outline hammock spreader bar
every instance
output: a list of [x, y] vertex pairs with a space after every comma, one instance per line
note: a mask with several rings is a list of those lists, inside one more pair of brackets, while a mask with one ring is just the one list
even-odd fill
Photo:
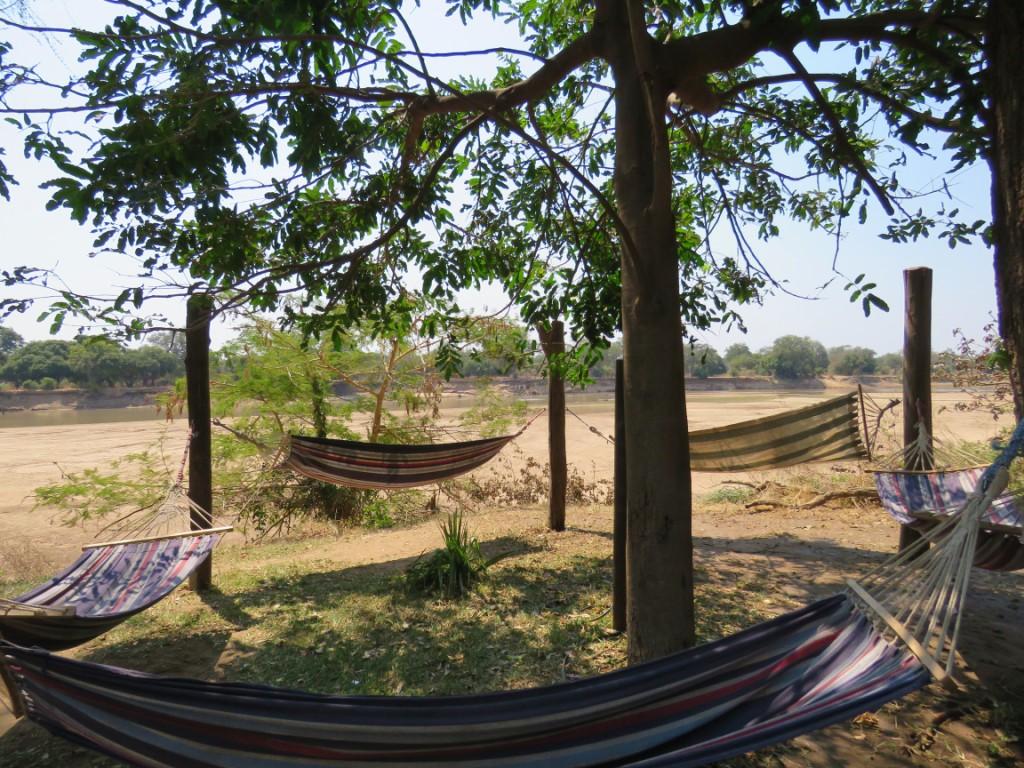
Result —
[[89, 641], [157, 602], [176, 588], [203, 562], [227, 528], [221, 528], [211, 532], [195, 531], [176, 535], [88, 547], [71, 566], [46, 583], [11, 600], [0, 602], [0, 638], [23, 645], [37, 646], [51, 650], [63, 650]]

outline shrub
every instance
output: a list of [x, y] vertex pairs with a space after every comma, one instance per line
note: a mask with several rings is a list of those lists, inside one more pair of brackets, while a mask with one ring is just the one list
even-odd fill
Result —
[[421, 556], [406, 570], [405, 579], [410, 589], [419, 592], [438, 594], [449, 599], [459, 598], [468, 593], [476, 582], [483, 578], [492, 562], [484, 558], [477, 540], [470, 535], [462, 513], [457, 510], [450, 513], [446, 521], [440, 523], [444, 547], [435, 551], [425, 558]]
[[49, 391], [55, 390], [58, 385], [58, 381], [51, 377], [43, 377], [39, 382], [39, 387], [44, 390]]
[[35, 380], [31, 379], [27, 379], [21, 382], [21, 389], [26, 390], [40, 390], [40, 384]]

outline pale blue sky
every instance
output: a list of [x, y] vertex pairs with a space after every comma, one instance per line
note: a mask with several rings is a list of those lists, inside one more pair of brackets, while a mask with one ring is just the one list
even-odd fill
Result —
[[[812, 234], [796, 223], [785, 228], [781, 237], [757, 248], [764, 264], [794, 292], [818, 297], [812, 302], [780, 293], [767, 297], [763, 306], [742, 309], [749, 333], [717, 331], [703, 334], [703, 339], [720, 350], [739, 340], [757, 349], [783, 334], [809, 335], [830, 346], [845, 344], [868, 346], [882, 352], [896, 350], [902, 345], [902, 269], [923, 264], [934, 268], [934, 346], [939, 349], [952, 345], [954, 327], [976, 337], [995, 309], [991, 253], [980, 245], [951, 249], [935, 239], [907, 245], [893, 245], [876, 237], [884, 219], [876, 212], [865, 227], [852, 226], [842, 244], [838, 269], [849, 276], [864, 272], [879, 285], [876, 292], [891, 304], [892, 311], [864, 317], [859, 304], [849, 304], [840, 277], [822, 292], [817, 289], [830, 278], [834, 243], [830, 238]], [[46, 193], [37, 186], [52, 175], [51, 169], [22, 157], [20, 139], [9, 125], [1, 124], [0, 139], [9, 166], [21, 183], [13, 190], [11, 203], [0, 202], [0, 226], [4, 239], [0, 262], [4, 268], [26, 263], [55, 268], [74, 290], [107, 295], [132, 284], [132, 262], [89, 259], [91, 240], [89, 230], [71, 222], [65, 212], [45, 212]], [[425, 7], [408, 15], [423, 48], [434, 51], [521, 44], [513, 27], [480, 21], [468, 32], [425, 0]], [[986, 167], [975, 167], [943, 180], [944, 164], [917, 159], [911, 167], [913, 185], [923, 190], [945, 181], [958, 206], [970, 218], [989, 218], [989, 176]], [[38, 0], [33, 6], [41, 20], [60, 25], [75, 23], [85, 25], [109, 15], [109, 9], [96, 0]], [[74, 51], [55, 42], [26, 43], [25, 36], [12, 34], [21, 56], [33, 56], [51, 75], [74, 64]], [[37, 311], [8, 319], [7, 324], [29, 339], [47, 338], [48, 326], [36, 322]], [[466, 302], [472, 309], [497, 308], [505, 303], [499, 285], [466, 294]], [[718, 255], [734, 255], [735, 247], [727, 236], [714, 240]], [[214, 328], [215, 345], [231, 336], [229, 327]], [[473, 75], [487, 76], [490, 62], [479, 58]], [[441, 61], [431, 65], [438, 76], [455, 74]], [[183, 308], [164, 307], [168, 315], [183, 315]]]

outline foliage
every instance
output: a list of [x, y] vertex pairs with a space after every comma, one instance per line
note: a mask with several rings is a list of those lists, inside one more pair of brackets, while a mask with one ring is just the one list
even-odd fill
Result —
[[450, 513], [445, 521], [439, 523], [444, 546], [425, 558], [421, 556], [407, 570], [405, 576], [407, 585], [414, 591], [433, 593], [449, 599], [457, 599], [466, 595], [480, 579], [484, 577], [493, 560], [486, 559], [476, 538], [470, 536], [462, 511], [457, 510]]
[[536, 350], [536, 343], [529, 340], [526, 327], [512, 321], [488, 318], [478, 323], [476, 331], [476, 340], [468, 345], [468, 354], [464, 353], [459, 373], [463, 376], [514, 376], [533, 367], [533, 356]]
[[843, 376], [869, 375], [875, 373], [879, 367], [874, 350], [863, 347], [840, 346], [828, 350], [829, 368], [832, 373]]
[[0, 370], [0, 379], [15, 383], [49, 377], [59, 380], [72, 377], [72, 370], [69, 360], [71, 344], [65, 341], [55, 340], [29, 342], [12, 352]]
[[183, 362], [174, 355], [157, 347], [147, 345], [137, 348], [127, 348], [115, 340], [102, 336], [87, 337], [81, 336], [72, 341], [51, 340], [31, 342], [17, 348], [0, 368], [0, 380], [24, 383], [28, 380], [52, 379], [56, 381], [68, 380], [74, 386], [93, 388], [117, 385], [133, 386], [140, 384], [150, 386], [170, 382], [183, 373]]
[[2, 366], [10, 355], [15, 351], [24, 345], [24, 339], [17, 332], [12, 329], [0, 326], [0, 366]]
[[458, 417], [463, 427], [472, 429], [484, 437], [498, 436], [510, 433], [518, 423], [522, 423], [527, 414], [527, 403], [508, 394], [493, 386], [478, 388], [470, 407]]
[[[250, 4], [164, 0], [145, 6], [120, 2], [123, 12], [102, 29], [45, 28], [78, 48], [84, 68], [67, 83], [50, 83], [5, 43], [1, 60], [4, 112], [18, 116], [29, 154], [55, 165], [50, 205], [95, 228], [97, 251], [136, 254], [145, 277], [176, 268], [188, 271], [192, 288], [223, 297], [225, 306], [272, 310], [290, 293], [303, 293], [306, 308], [340, 309], [349, 320], [382, 312], [402, 294], [402, 274], [422, 275], [422, 291], [441, 301], [490, 279], [504, 283], [527, 324], [564, 316], [589, 344], [605, 344], [619, 324], [621, 222], [610, 183], [616, 148], [610, 91], [621, 74], [596, 31], [594, 9], [550, 2], [447, 3], [449, 16], [471, 29], [476, 18], [492, 16], [516, 28], [525, 42], [494, 57], [449, 52], [462, 74], [444, 80], [410, 46], [404, 17], [389, 3], [323, 6], [277, 2]], [[883, 236], [900, 242], [934, 234], [954, 245], [975, 237], [985, 226], [944, 205], [916, 211], [898, 175], [908, 152], [926, 153], [943, 140], [956, 168], [974, 160], [983, 149], [981, 48], [971, 31], [985, 12], [982, 0], [924, 8], [897, 0], [784, 0], [770, 4], [715, 0], [644, 5], [667, 112], [682, 314], [688, 332], [740, 321], [732, 305], [758, 299], [771, 280], [743, 231], [748, 223], [762, 240], [776, 236], [784, 216], [840, 236], [843, 223], [855, 215], [864, 223], [872, 194], [891, 215]], [[75, 312], [114, 324], [153, 296], [144, 279], [106, 302], [60, 290], [48, 313], [56, 326]], [[709, 232], [725, 225], [738, 240], [739, 259], [714, 257]], [[48, 284], [49, 272], [27, 265], [3, 273], [8, 283]], [[852, 300], [885, 307], [861, 274], [848, 282]], [[727, 64], [701, 54], [708, 38], [741, 52]], [[768, 53], [780, 55], [793, 72], [780, 74], [763, 60]], [[827, 39], [831, 57], [816, 70], [818, 46]], [[621, 12], [617, 3], [598, 2], [598, 17]], [[0, 165], [0, 195], [13, 179]], [[24, 300], [2, 302], [10, 312], [26, 309]], [[460, 204], [455, 189], [468, 189], [472, 201]], [[628, 26], [617, 25], [613, 33], [629, 41]], [[88, 121], [62, 123], [83, 111]], [[61, 95], [51, 105], [39, 92]]]
[[821, 343], [806, 337], [788, 335], [776, 339], [772, 346], [763, 352], [765, 370], [776, 378], [796, 380], [814, 378], [827, 370], [829, 362], [827, 351]]
[[956, 402], [954, 408], [959, 411], [986, 411], [996, 420], [1003, 414], [1012, 413], [1014, 406], [1007, 367], [1009, 363], [994, 320], [984, 326], [981, 340], [967, 337], [961, 329], [955, 329], [956, 349], [937, 354], [933, 367], [933, 375], [938, 379], [948, 381], [958, 388], [964, 397]]
[[728, 370], [726, 363], [715, 349], [705, 344], [694, 344], [689, 349], [684, 361], [687, 375], [700, 379], [706, 378], [724, 373]]
[[883, 375], [900, 375], [902, 372], [902, 354], [898, 352], [884, 353], [876, 357], [876, 372]]

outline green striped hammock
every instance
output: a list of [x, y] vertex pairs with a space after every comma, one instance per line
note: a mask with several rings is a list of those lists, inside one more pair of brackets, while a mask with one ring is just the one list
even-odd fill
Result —
[[765, 417], [689, 433], [691, 471], [722, 472], [775, 469], [807, 463], [870, 458], [861, 435], [861, 415], [859, 394], [855, 391], [816, 404]]

